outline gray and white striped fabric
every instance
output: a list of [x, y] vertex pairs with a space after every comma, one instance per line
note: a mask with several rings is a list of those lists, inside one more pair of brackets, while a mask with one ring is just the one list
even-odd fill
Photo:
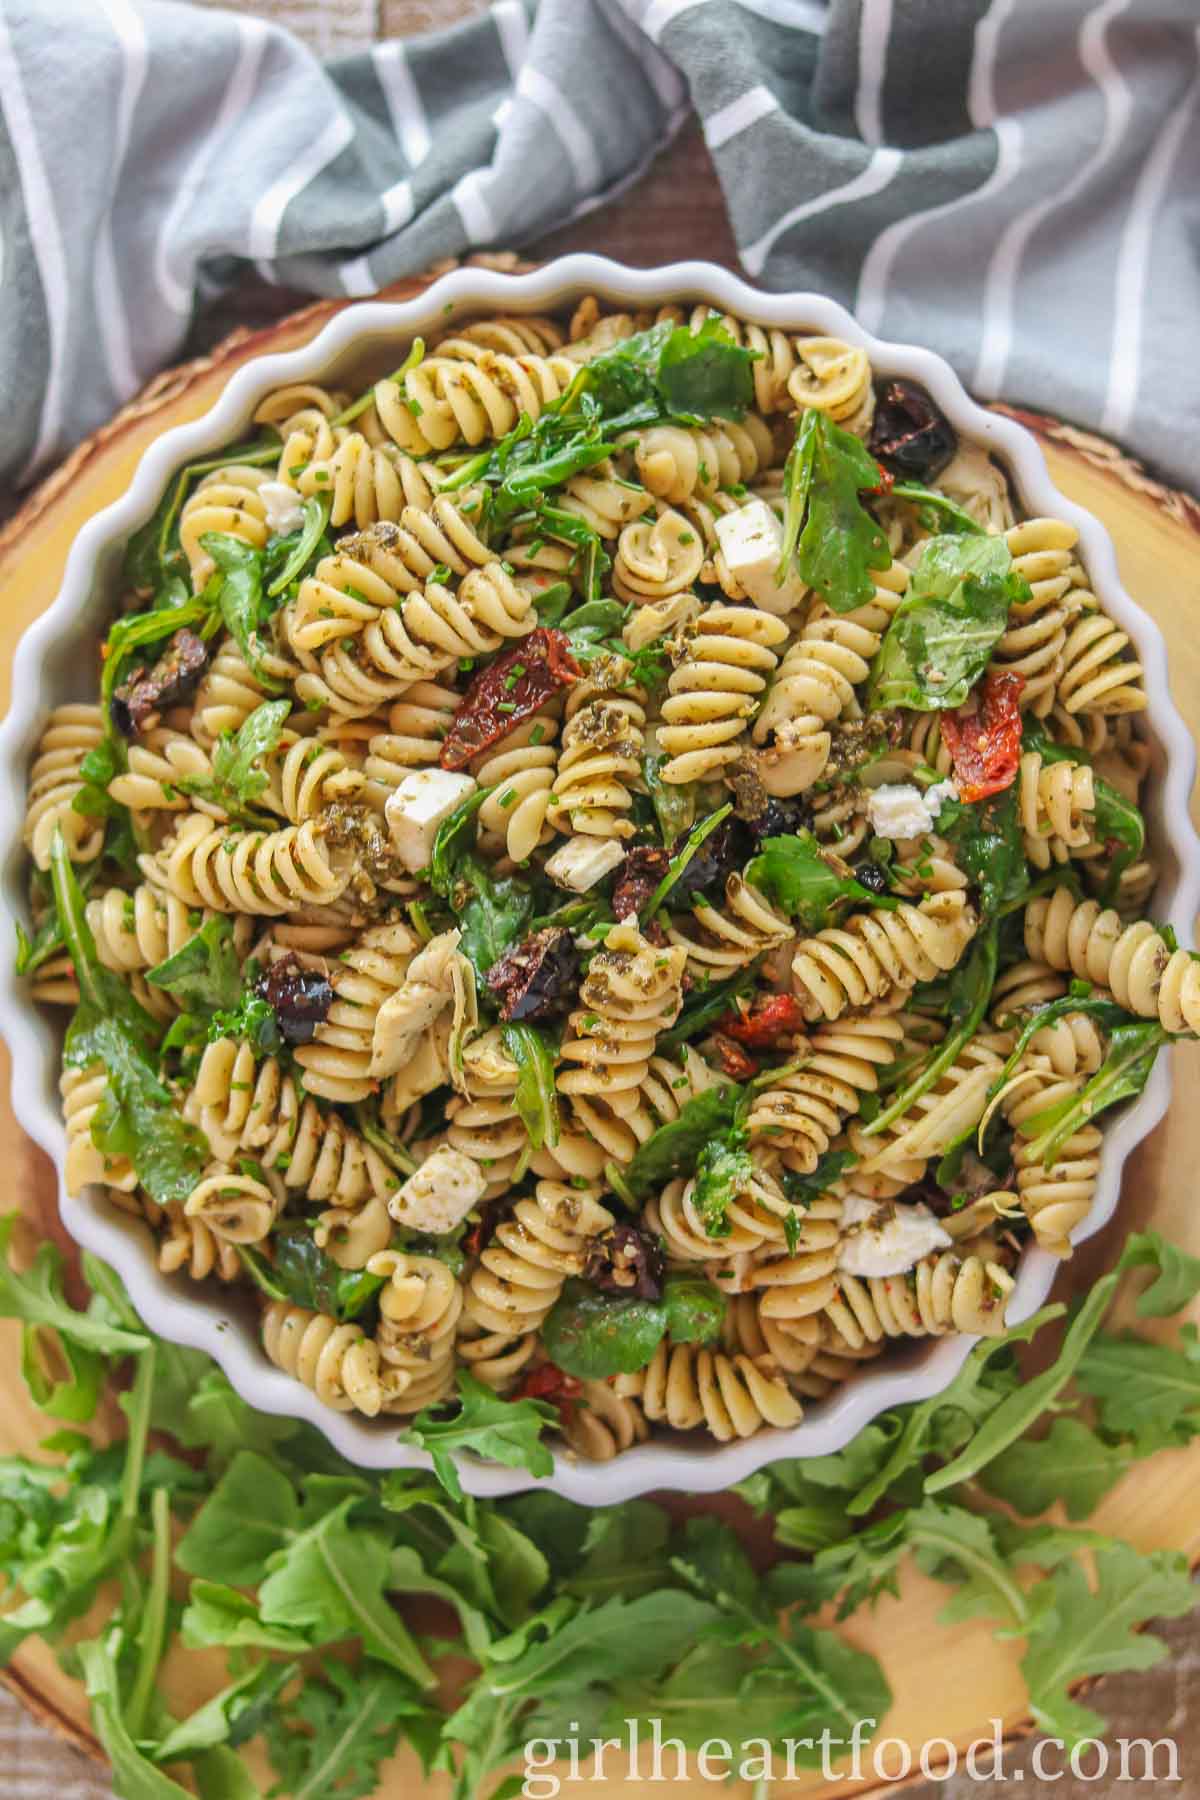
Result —
[[522, 242], [590, 208], [636, 177], [695, 106], [714, 155], [747, 273], [770, 289], [818, 288], [851, 305], [868, 328], [942, 351], [976, 393], [1035, 404], [1122, 439], [1177, 480], [1191, 485], [1200, 448], [1200, 360], [1192, 346], [1199, 309], [1200, 31], [1196, 0], [498, 0], [485, 15], [446, 32], [321, 64], [288, 33], [245, 16], [156, 0], [0, 0], [0, 478], [25, 479], [102, 420], [181, 347], [195, 303], [252, 263], [269, 279], [328, 295], [362, 296], [445, 255]]

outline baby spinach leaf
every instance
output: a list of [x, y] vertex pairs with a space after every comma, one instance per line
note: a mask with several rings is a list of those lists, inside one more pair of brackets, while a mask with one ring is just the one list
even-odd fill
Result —
[[796, 438], [785, 465], [784, 484], [785, 508], [783, 546], [777, 581], [783, 583], [793, 557], [800, 576], [835, 612], [846, 613], [870, 602], [875, 591], [870, 571], [888, 569], [892, 559], [886, 536], [860, 499], [861, 492], [879, 489], [881, 470], [860, 439], [836, 425], [825, 413], [809, 408], [802, 413]]
[[727, 1214], [736, 1197], [747, 1193], [755, 1172], [755, 1166], [747, 1146], [747, 1133], [735, 1129], [727, 1138], [711, 1137], [702, 1145], [696, 1160], [692, 1200], [710, 1237], [717, 1238], [729, 1235], [731, 1227]]
[[464, 1498], [451, 1452], [464, 1451], [527, 1471], [538, 1478], [553, 1471], [552, 1453], [541, 1440], [547, 1424], [557, 1423], [558, 1415], [549, 1404], [531, 1399], [505, 1400], [465, 1370], [458, 1370], [459, 1406], [451, 1417], [439, 1416], [449, 1402], [426, 1408], [415, 1417], [404, 1436], [432, 1454], [436, 1475], [454, 1499]]
[[478, 787], [443, 820], [435, 836], [428, 874], [429, 883], [436, 893], [449, 898], [462, 866], [473, 850], [476, 832], [467, 828], [494, 788]]
[[922, 712], [960, 706], [987, 668], [993, 649], [1007, 627], [1010, 605], [1031, 598], [1027, 582], [1013, 570], [1011, 554], [1003, 537], [943, 535], [928, 539], [905, 598], [894, 614], [873, 665], [867, 700], [871, 708], [905, 707]]
[[204, 798], [223, 808], [232, 817], [254, 825], [264, 823], [264, 816], [250, 805], [268, 786], [268, 775], [260, 760], [279, 744], [284, 724], [291, 710], [291, 703], [287, 698], [261, 704], [250, 713], [236, 734], [226, 732], [221, 734], [212, 752], [211, 775], [183, 776], [175, 784], [184, 792]]
[[674, 1343], [693, 1342], [708, 1345], [718, 1341], [727, 1308], [727, 1297], [709, 1281], [681, 1274], [668, 1276], [663, 1288], [663, 1305], [666, 1315], [667, 1334]]
[[617, 1373], [633, 1373], [646, 1365], [667, 1329], [667, 1311], [660, 1302], [612, 1296], [576, 1279], [568, 1281], [542, 1327], [543, 1344], [551, 1360], [566, 1373], [584, 1379], [604, 1380]]
[[986, 916], [993, 916], [1022, 897], [1028, 888], [1029, 876], [1018, 806], [1018, 790], [1015, 784], [992, 797], [976, 804], [944, 799], [937, 818], [937, 832], [954, 847], [956, 861], [978, 890], [981, 908]]
[[826, 1150], [819, 1158], [813, 1170], [807, 1174], [801, 1174], [785, 1169], [780, 1170], [777, 1177], [794, 1206], [807, 1209], [817, 1197], [824, 1195], [841, 1175], [856, 1165], [858, 1159], [853, 1151], [846, 1149]]
[[504, 952], [524, 936], [534, 909], [533, 893], [528, 884], [517, 877], [492, 878], [483, 865], [472, 860], [464, 869], [464, 879], [471, 884], [473, 891], [458, 915], [461, 950], [479, 975], [484, 975]]
[[741, 1093], [737, 1084], [729, 1083], [708, 1088], [685, 1103], [676, 1119], [659, 1128], [641, 1146], [623, 1172], [626, 1185], [635, 1199], [643, 1199], [678, 1175], [691, 1174], [704, 1144], [713, 1136], [727, 1131], [734, 1122]]
[[598, 399], [604, 414], [616, 414], [651, 402], [661, 414], [686, 414], [701, 418], [723, 417], [740, 418], [753, 399], [753, 353], [741, 348], [714, 314], [704, 321], [697, 332], [666, 320], [629, 337], [589, 361], [584, 367], [583, 386]]
[[182, 948], [147, 972], [146, 980], [174, 995], [184, 1008], [199, 1014], [236, 1007], [241, 997], [242, 985], [241, 965], [235, 949], [233, 923], [228, 917], [218, 915], [206, 920]]
[[555, 1082], [555, 1057], [545, 1032], [534, 1025], [519, 1022], [506, 1024], [503, 1029], [503, 1044], [520, 1071], [513, 1103], [526, 1127], [532, 1149], [537, 1152], [545, 1145], [555, 1146], [559, 1138], [559, 1118]]
[[808, 829], [792, 835], [766, 838], [758, 855], [746, 867], [745, 878], [809, 932], [827, 928], [844, 904], [851, 903], [892, 911], [900, 905], [897, 897], [878, 894], [862, 885], [832, 853], [826, 850]]
[[265, 670], [264, 645], [259, 631], [270, 611], [263, 590], [263, 552], [228, 534], [211, 532], [201, 535], [201, 545], [217, 567], [205, 589], [203, 598], [216, 607], [226, 628], [237, 643], [247, 664], [261, 687], [269, 692], [278, 691], [280, 684]]
[[662, 753], [648, 754], [642, 756], [643, 780], [652, 802], [663, 846], [668, 848], [683, 833], [689, 831], [695, 818], [696, 800], [696, 783], [667, 783], [662, 780], [661, 770], [668, 759]]

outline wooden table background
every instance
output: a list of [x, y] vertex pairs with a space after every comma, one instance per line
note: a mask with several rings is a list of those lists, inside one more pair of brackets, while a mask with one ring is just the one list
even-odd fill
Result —
[[[697, 125], [688, 125], [642, 180], [616, 202], [524, 248], [538, 258], [591, 249], [642, 267], [692, 255], [737, 268], [736, 251], [716, 177]], [[1200, 1796], [1200, 1649], [1194, 1616], [1160, 1628], [1174, 1651], [1171, 1661], [1145, 1673], [1106, 1680], [1100, 1700], [1112, 1737], [1173, 1736], [1180, 1745], [1183, 1782], [1168, 1790], [1189, 1799]], [[377, 37], [404, 36], [444, 26], [485, 9], [486, 0], [241, 0], [240, 9], [292, 27], [321, 55], [337, 55], [362, 47]], [[90, 1762], [28, 1719], [11, 1696], [0, 1689], [0, 1800], [110, 1800], [111, 1786]], [[263, 324], [293, 309], [303, 297], [251, 278], [197, 316], [184, 355], [201, 354], [237, 325]], [[1009, 1794], [1011, 1785], [960, 1778], [905, 1790], [911, 1800], [966, 1800], [970, 1796]], [[1081, 1800], [1102, 1790], [1067, 1773], [1054, 1785], [1055, 1800]], [[1160, 1791], [1152, 1783], [1122, 1783], [1118, 1792], [1134, 1800]], [[13, 497], [0, 494], [0, 516], [12, 509]]]

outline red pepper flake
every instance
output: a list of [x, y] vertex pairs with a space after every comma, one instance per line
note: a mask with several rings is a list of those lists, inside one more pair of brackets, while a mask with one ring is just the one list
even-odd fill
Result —
[[1013, 671], [993, 671], [964, 707], [943, 714], [941, 724], [942, 737], [951, 755], [960, 798], [965, 802], [981, 801], [1010, 787], [1016, 779], [1020, 762], [1022, 734], [1020, 698], [1025, 678]]
[[863, 491], [872, 496], [885, 496], [889, 494], [894, 486], [895, 478], [893, 472], [884, 467], [882, 463], [876, 461], [876, 465], [879, 475], [879, 484]]
[[739, 1009], [723, 1016], [718, 1022], [718, 1030], [750, 1048], [768, 1048], [784, 1035], [803, 1030], [804, 1018], [799, 1002], [790, 993], [759, 997], [748, 1009]]
[[546, 1401], [557, 1409], [565, 1425], [582, 1391], [582, 1384], [578, 1379], [567, 1374], [553, 1363], [547, 1362], [527, 1371], [514, 1393], [514, 1399], [531, 1398]]
[[746, 1080], [758, 1073], [758, 1063], [738, 1043], [721, 1031], [714, 1031], [712, 1040], [724, 1073], [734, 1080]]
[[474, 677], [457, 708], [441, 748], [439, 763], [446, 770], [462, 770], [472, 759], [508, 735], [523, 720], [536, 712], [554, 692], [578, 679], [583, 672], [570, 653], [566, 634], [553, 628], [539, 626]]

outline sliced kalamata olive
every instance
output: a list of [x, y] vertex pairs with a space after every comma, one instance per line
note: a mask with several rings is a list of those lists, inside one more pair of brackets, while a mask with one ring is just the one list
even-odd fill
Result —
[[656, 1241], [633, 1225], [618, 1223], [606, 1234], [592, 1243], [584, 1273], [585, 1279], [603, 1291], [625, 1297], [653, 1300], [661, 1298], [665, 1264], [663, 1252]]
[[638, 846], [628, 852], [623, 863], [620, 876], [613, 889], [612, 902], [615, 915], [620, 921], [640, 912], [657, 889], [669, 868], [669, 853], [664, 849], [646, 846]]
[[[672, 888], [668, 905], [695, 893], [720, 892], [728, 875], [741, 868], [755, 848], [753, 837], [743, 821], [735, 816], [729, 816], [701, 842]], [[670, 847], [670, 857], [675, 858], [686, 847], [689, 833], [682, 833]]]
[[757, 846], [768, 837], [791, 836], [811, 827], [813, 819], [812, 808], [800, 796], [786, 797], [769, 796], [763, 809], [753, 818], [746, 821]]
[[876, 894], [884, 894], [888, 888], [888, 880], [886, 872], [878, 862], [868, 860], [854, 866], [853, 873], [858, 882], [869, 891]]
[[114, 690], [111, 703], [113, 721], [124, 736], [131, 737], [139, 733], [147, 719], [186, 699], [198, 683], [208, 663], [209, 653], [203, 641], [189, 629], [183, 628], [175, 632], [154, 664], [140, 669]]
[[882, 382], [877, 389], [876, 406], [868, 446], [872, 455], [897, 477], [928, 482], [944, 469], [956, 453], [957, 439], [953, 428], [925, 390], [913, 382], [892, 379]]
[[318, 970], [304, 966], [293, 952], [274, 963], [260, 984], [259, 991], [275, 1013], [280, 1032], [285, 1042], [292, 1046], [312, 1042], [317, 1025], [325, 1020], [333, 1003], [334, 993], [328, 979]]
[[505, 1021], [540, 1021], [566, 1014], [577, 995], [581, 965], [580, 956], [570, 932], [565, 927], [550, 926], [527, 937], [497, 961], [487, 973], [486, 980], [492, 991], [501, 997], [501, 1018]]

